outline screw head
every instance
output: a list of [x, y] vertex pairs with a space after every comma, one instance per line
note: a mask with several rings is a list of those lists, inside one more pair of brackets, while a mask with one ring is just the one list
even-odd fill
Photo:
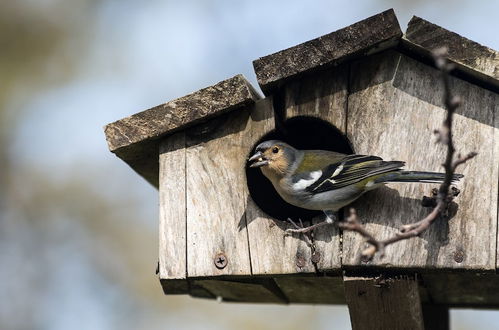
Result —
[[454, 254], [454, 258], [455, 262], [460, 263], [462, 263], [464, 260], [464, 251], [460, 250], [457, 250]]
[[321, 257], [321, 256], [320, 252], [316, 251], [312, 254], [311, 258], [311, 262], [315, 264], [316, 264], [320, 261]]
[[296, 258], [296, 265], [298, 268], [302, 268], [305, 267], [306, 263], [306, 261], [304, 257], [300, 255], [299, 254]]
[[214, 258], [214, 263], [216, 267], [216, 268], [221, 269], [225, 268], [227, 266], [228, 260], [225, 254], [223, 253], [218, 253]]

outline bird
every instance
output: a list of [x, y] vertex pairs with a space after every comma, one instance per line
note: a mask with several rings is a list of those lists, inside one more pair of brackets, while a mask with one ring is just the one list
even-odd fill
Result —
[[[383, 186], [387, 183], [396, 182], [414, 182], [437, 183], [444, 182], [445, 173], [402, 170], [405, 165], [405, 161], [385, 161], [380, 157], [371, 155], [347, 154], [322, 150], [299, 150], [286, 143], [279, 140], [268, 140], [257, 145], [254, 153], [248, 160], [249, 168], [259, 168], [263, 174], [272, 184], [274, 188], [283, 200], [292, 205], [305, 209], [323, 211], [326, 216], [325, 221], [306, 227], [296, 225], [292, 220], [288, 219], [296, 228], [287, 230], [288, 233], [305, 233], [327, 224], [332, 224], [337, 218], [338, 210], [354, 201], [367, 192]], [[462, 178], [463, 174], [454, 174], [452, 180], [454, 182]]]

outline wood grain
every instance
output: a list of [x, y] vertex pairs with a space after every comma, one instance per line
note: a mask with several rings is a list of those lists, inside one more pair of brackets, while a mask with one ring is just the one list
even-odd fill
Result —
[[281, 85], [288, 80], [297, 76], [331, 67], [351, 59], [365, 54], [383, 50], [397, 44], [402, 34], [394, 10], [390, 9], [334, 32], [264, 57], [257, 59], [253, 63], [258, 82], [260, 86], [266, 95], [275, 87]]
[[[259, 209], [252, 200], [248, 204], [247, 213], [251, 255], [252, 253], [252, 265], [254, 274], [276, 274], [313, 273], [317, 271], [339, 271], [341, 259], [339, 231], [336, 226], [327, 226], [317, 230], [315, 235], [316, 255], [321, 255], [316, 264], [312, 263], [312, 252], [305, 242], [303, 236], [297, 235], [283, 237], [284, 230], [293, 226], [272, 219]], [[348, 67], [342, 66], [304, 79], [291, 82], [283, 87], [284, 102], [283, 106], [287, 117], [305, 116], [319, 118], [335, 125], [340, 131], [344, 131], [346, 118], [346, 111]], [[288, 132], [286, 141], [299, 148], [303, 148], [300, 142], [314, 140], [314, 136], [306, 135], [317, 133], [312, 126], [307, 132], [304, 127], [301, 132]], [[251, 141], [255, 141], [269, 131], [273, 123], [252, 123], [250, 128], [252, 136]], [[325, 217], [321, 214], [313, 220], [314, 223], [322, 221]], [[323, 142], [322, 137], [317, 135], [315, 143], [319, 142], [318, 147]]]
[[270, 288], [258, 282], [250, 283], [252, 282], [225, 281], [223, 280], [196, 280], [192, 283], [205, 289], [216, 297], [220, 297], [222, 301], [231, 302], [260, 303], [286, 303], [286, 301], [278, 295]]
[[410, 50], [411, 52], [431, 58], [431, 53], [434, 49], [446, 47], [448, 51], [448, 59], [457, 65], [457, 69], [476, 79], [486, 82], [496, 87], [499, 87], [499, 52], [443, 28], [414, 15], [408, 24], [407, 32], [402, 39], [402, 44]]
[[[456, 78], [451, 78], [452, 91], [463, 98], [463, 104], [455, 115], [454, 134], [458, 151], [464, 152], [475, 151], [479, 153], [477, 157], [458, 169], [466, 177], [457, 185], [462, 192], [451, 209], [455, 214], [448, 222], [439, 221], [422, 236], [388, 246], [385, 259], [376, 258], [367, 265], [373, 266], [418, 268], [424, 271], [434, 268], [453, 269], [494, 270], [496, 265], [497, 202], [498, 178], [497, 127], [494, 127], [494, 113], [498, 113], [499, 95]], [[348, 135], [357, 153], [378, 155], [387, 160], [402, 160], [407, 162], [407, 168], [413, 170], [442, 171], [441, 164], [444, 158], [444, 146], [434, 143], [433, 130], [440, 127], [445, 114], [442, 98], [443, 92], [438, 71], [394, 51], [389, 51], [363, 59], [352, 65], [351, 93], [348, 102]], [[352, 205], [357, 209], [359, 217], [376, 238], [383, 239], [395, 234], [401, 225], [418, 220], [430, 211], [420, 206], [420, 199], [438, 185], [424, 184], [393, 184], [367, 194]], [[343, 244], [344, 266], [354, 266], [357, 254], [363, 246], [363, 239], [354, 233], [346, 231]]]
[[241, 74], [187, 95], [106, 125], [105, 132], [109, 148], [113, 152], [147, 140], [156, 139], [167, 134], [171, 134], [177, 130], [191, 126], [205, 119], [228, 112], [228, 111], [254, 103], [259, 97], [249, 82]]
[[329, 276], [319, 277], [315, 276], [285, 276], [273, 278], [290, 303], [309, 304], [344, 304], [346, 303], [344, 294], [343, 281], [341, 277], [331, 277]]
[[230, 78], [182, 97], [173, 100], [106, 125], [104, 129], [110, 151], [114, 153], [154, 186], [158, 188], [158, 144], [161, 137], [169, 135], [220, 115], [254, 104], [260, 97], [248, 81], [241, 74]]
[[358, 277], [350, 277], [344, 276], [345, 295], [349, 310], [352, 327], [353, 330], [386, 330], [384, 329], [411, 330], [424, 329], [422, 311], [418, 288], [417, 280], [408, 278], [386, 279], [379, 281], [374, 278]]
[[306, 116], [319, 118], [328, 122], [333, 125], [341, 131], [346, 133], [346, 109], [348, 93], [348, 83], [349, 65], [342, 65], [335, 68], [304, 77], [302, 79], [292, 81], [285, 85], [283, 89], [284, 93], [286, 118], [291, 118], [297, 116]]
[[[341, 66], [290, 82], [283, 87], [285, 116], [288, 119], [301, 116], [318, 118], [332, 124], [341, 134], [345, 134], [346, 129], [349, 65], [341, 65]], [[320, 228], [315, 231], [316, 250], [321, 257], [317, 267], [319, 271], [334, 271], [340, 269], [341, 260], [340, 237], [339, 229], [335, 225]], [[344, 149], [337, 149], [340, 143], [332, 135], [322, 136], [312, 127], [307, 131], [291, 132], [295, 135], [290, 138], [291, 144], [302, 149], [324, 149], [344, 152]], [[323, 221], [324, 217], [322, 214], [315, 222]], [[310, 145], [303, 145], [303, 143], [310, 143]]]
[[436, 304], [452, 306], [453, 307], [480, 307], [485, 308], [490, 307], [497, 308], [499, 305], [499, 296], [497, 293], [499, 290], [499, 275], [495, 274], [474, 273], [468, 272], [440, 272], [438, 273], [430, 273], [422, 275], [423, 281], [430, 297], [432, 302]]
[[159, 185], [159, 278], [166, 281], [162, 281], [164, 289], [166, 294], [181, 293], [187, 293], [186, 268], [187, 257], [186, 248], [186, 211], [185, 188], [186, 173], [185, 172], [186, 157], [185, 150], [185, 136], [184, 132], [180, 132], [160, 142], [159, 152], [159, 166], [160, 170]]
[[[252, 271], [254, 275], [273, 274], [306, 273], [315, 271], [314, 266], [311, 261], [311, 251], [304, 241], [297, 237], [292, 236], [284, 237], [285, 229], [293, 227], [291, 225], [274, 219], [269, 216], [257, 206], [253, 200], [249, 196], [245, 211], [251, 256]], [[249, 152], [256, 142], [265, 134], [274, 129], [274, 120], [271, 99], [257, 102], [252, 118], [247, 127], [245, 141], [247, 152]], [[297, 264], [297, 259], [303, 259], [303, 264], [300, 268]], [[264, 118], [261, 120], [255, 120], [255, 118]]]
[[[186, 165], [187, 178], [186, 183], [187, 197], [187, 260], [189, 277], [223, 275], [251, 275], [250, 257], [247, 231], [238, 229], [238, 225], [245, 216], [246, 194], [246, 185], [244, 173], [244, 168], [247, 150], [244, 146], [244, 132], [250, 117], [252, 106], [232, 114], [223, 116], [191, 129], [187, 132]], [[214, 262], [215, 256], [222, 252], [228, 260], [227, 267], [218, 270]]]

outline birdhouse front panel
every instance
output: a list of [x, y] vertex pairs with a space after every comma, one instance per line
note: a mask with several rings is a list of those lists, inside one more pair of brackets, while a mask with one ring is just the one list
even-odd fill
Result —
[[[367, 265], [394, 267], [443, 268], [458, 268], [491, 271], [495, 269], [495, 260], [497, 221], [497, 203], [498, 175], [497, 130], [494, 126], [494, 115], [499, 109], [499, 95], [493, 92], [457, 78], [451, 78], [452, 92], [461, 97], [463, 101], [454, 118], [454, 139], [459, 152], [478, 151], [478, 156], [457, 169], [465, 177], [455, 185], [462, 191], [448, 209], [449, 220], [441, 220], [419, 237], [389, 246], [383, 259], [377, 258]], [[439, 128], [445, 116], [443, 100], [443, 85], [439, 71], [394, 50], [390, 50], [352, 63], [351, 74], [351, 91], [348, 101], [348, 119], [347, 133], [356, 153], [377, 155], [387, 160], [404, 160], [407, 169], [419, 171], [442, 171], [441, 163], [445, 157], [445, 146], [435, 143], [434, 130]], [[401, 226], [424, 218], [430, 210], [421, 206], [422, 195], [431, 196], [431, 190], [439, 184], [393, 183], [384, 188], [368, 193], [353, 204], [369, 231], [382, 240], [396, 234]], [[351, 232], [344, 232], [344, 265], [356, 265], [358, 254], [364, 244], [362, 238]]]

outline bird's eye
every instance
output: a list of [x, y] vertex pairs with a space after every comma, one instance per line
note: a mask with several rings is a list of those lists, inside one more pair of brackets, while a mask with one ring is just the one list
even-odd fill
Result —
[[273, 147], [272, 152], [274, 153], [278, 153], [279, 152], [279, 148], [277, 147]]

